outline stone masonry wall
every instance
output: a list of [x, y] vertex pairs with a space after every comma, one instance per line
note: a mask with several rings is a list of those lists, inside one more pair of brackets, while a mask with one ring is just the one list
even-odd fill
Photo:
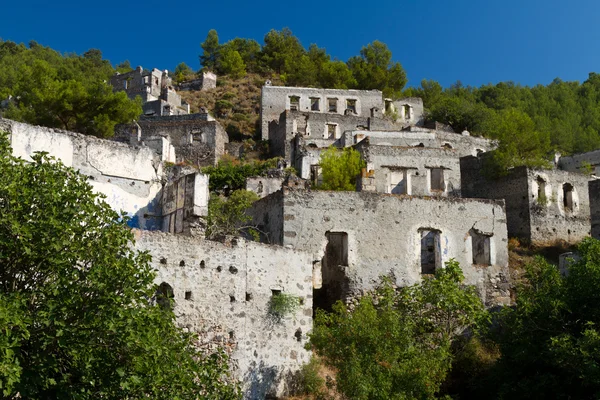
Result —
[[[307, 339], [306, 333], [312, 329], [312, 261], [308, 254], [292, 249], [249, 242], [239, 239], [229, 245], [185, 236], [135, 230], [136, 248], [150, 252], [153, 266], [157, 271], [156, 284], [166, 283], [172, 288], [175, 302], [174, 310], [179, 325], [191, 331], [199, 333], [206, 346], [229, 344], [233, 360], [237, 367], [235, 373], [244, 383], [244, 391], [246, 399], [261, 399], [268, 395], [280, 395], [286, 392], [282, 379], [298, 370], [310, 357], [310, 353], [304, 349]], [[302, 305], [294, 312], [280, 321], [273, 320], [267, 312], [274, 289], [301, 298]]]
[[383, 104], [382, 92], [375, 90], [350, 90], [328, 89], [305, 88], [289, 87], [263, 86], [261, 93], [261, 115], [262, 139], [266, 141], [269, 137], [269, 123], [272, 121], [278, 121], [282, 112], [286, 110], [290, 110], [290, 96], [297, 96], [300, 98], [298, 111], [313, 111], [311, 105], [311, 98], [319, 98], [319, 108], [318, 112], [325, 113], [329, 113], [327, 98], [337, 98], [337, 111], [332, 114], [344, 115], [346, 110], [346, 100], [356, 100], [356, 115], [363, 117], [369, 117], [373, 108], [381, 109]]
[[[141, 138], [160, 136], [170, 136], [172, 144], [175, 148], [178, 162], [186, 160], [200, 166], [215, 165], [220, 157], [225, 153], [225, 144], [229, 141], [227, 133], [217, 121], [209, 120], [206, 114], [199, 114], [197, 118], [190, 115], [142, 118], [137, 122], [141, 128]], [[136, 129], [135, 125], [126, 124], [115, 127], [117, 140], [123, 140], [131, 135], [132, 131]]]
[[[502, 202], [483, 200], [448, 198], [424, 198], [363, 192], [337, 192], [294, 190], [286, 188], [258, 202], [250, 212], [256, 223], [263, 223], [267, 202], [283, 204], [282, 219], [275, 220], [270, 215], [264, 229], [274, 231], [283, 231], [282, 244], [311, 254], [314, 260], [323, 260], [328, 243], [327, 232], [347, 233], [347, 266], [338, 271], [340, 284], [346, 285], [346, 295], [354, 295], [377, 286], [382, 276], [391, 275], [399, 286], [410, 285], [421, 281], [421, 232], [426, 229], [439, 232], [438, 254], [441, 265], [452, 257], [461, 264], [468, 284], [475, 285], [486, 304], [491, 305], [509, 302], [507, 235], [505, 214]], [[489, 237], [489, 265], [477, 265], [473, 263], [473, 232]], [[323, 280], [328, 272], [323, 269]]]
[[[394, 189], [398, 183], [397, 175], [402, 177], [402, 194], [434, 196], [449, 196], [460, 197], [460, 163], [457, 151], [451, 149], [437, 148], [405, 147], [370, 145], [368, 140], [364, 140], [355, 146], [367, 164], [367, 171], [373, 170], [376, 188], [378, 193], [396, 193]], [[431, 175], [434, 168], [443, 171], [441, 175], [443, 181], [442, 190], [432, 190], [432, 181], [436, 177]]]
[[[504, 199], [506, 203], [509, 236], [542, 243], [563, 240], [571, 243], [579, 241], [590, 234], [590, 207], [588, 191], [588, 183], [589, 177], [583, 174], [558, 170], [532, 170], [525, 167], [514, 168], [505, 176], [495, 179], [487, 179], [482, 173], [486, 157], [463, 157], [461, 163], [462, 195], [468, 197]], [[573, 189], [569, 195], [571, 200], [565, 199], [565, 187], [571, 185]]]
[[160, 229], [160, 198], [162, 170], [162, 159], [149, 147], [132, 147], [126, 144], [96, 138], [62, 130], [30, 125], [0, 118], [0, 131], [7, 131], [14, 155], [28, 160], [35, 151], [44, 151], [61, 160], [65, 165], [75, 168], [88, 177], [95, 191], [104, 194], [112, 209], [125, 211], [131, 218], [130, 226], [144, 229]]

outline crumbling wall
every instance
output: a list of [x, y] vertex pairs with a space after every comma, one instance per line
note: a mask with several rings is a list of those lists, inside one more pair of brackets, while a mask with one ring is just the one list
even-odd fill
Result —
[[[486, 304], [491, 305], [509, 303], [508, 264], [506, 218], [502, 201], [449, 198], [424, 198], [363, 192], [338, 192], [294, 190], [286, 188], [262, 200], [251, 211], [255, 221], [261, 223], [268, 209], [265, 205], [272, 201], [271, 208], [282, 204], [282, 219], [275, 221], [269, 216], [270, 225], [264, 225], [265, 229], [282, 232], [282, 245], [306, 251], [311, 254], [314, 260], [322, 260], [326, 253], [329, 233], [347, 233], [347, 266], [340, 266], [347, 281], [346, 296], [355, 295], [378, 285], [382, 275], [391, 275], [398, 285], [409, 285], [419, 282], [422, 276], [421, 235], [424, 230], [439, 232], [439, 244], [438, 255], [442, 264], [453, 257], [461, 264], [468, 284], [475, 285]], [[477, 249], [473, 239], [484, 236], [489, 265], [474, 264]], [[327, 276], [323, 270], [323, 280]]]
[[170, 172], [168, 180], [163, 189], [162, 204], [162, 231], [175, 234], [179, 233], [187, 235], [197, 235], [204, 236], [205, 230], [205, 224], [202, 218], [208, 216], [209, 184], [209, 176], [199, 173], [192, 169], [188, 171], [186, 167], [174, 166]]
[[[228, 136], [223, 127], [216, 121], [209, 118], [208, 114], [193, 114], [189, 115], [157, 117], [143, 117], [137, 122], [141, 128], [141, 140], [143, 141], [146, 137], [169, 136], [172, 144], [175, 148], [178, 162], [187, 161], [199, 166], [215, 165], [225, 152], [225, 144], [229, 141]], [[116, 140], [124, 141], [131, 136], [131, 132], [136, 131], [136, 126], [132, 124], [124, 124], [115, 126]]]
[[579, 241], [590, 234], [590, 207], [588, 191], [588, 183], [589, 177], [583, 174], [557, 170], [532, 170], [525, 167], [517, 167], [512, 169], [504, 176], [493, 179], [489, 179], [482, 173], [487, 156], [461, 158], [462, 196], [496, 199], [504, 199], [506, 203], [509, 236], [521, 238], [530, 241], [544, 243], [560, 240], [564, 240], [571, 243]]
[[419, 127], [412, 126], [400, 131], [389, 131], [372, 129], [371, 131], [359, 130], [348, 132], [343, 139], [343, 146], [349, 146], [355, 144], [368, 137], [371, 145], [411, 147], [443, 148], [456, 150], [461, 157], [483, 153], [487, 152], [496, 148], [497, 144], [493, 141], [489, 139], [454, 133], [441, 130], [435, 130]]
[[250, 216], [253, 218], [253, 224], [258, 228], [262, 242], [272, 244], [283, 245], [283, 231], [284, 219], [291, 216], [284, 216], [284, 202], [283, 191], [280, 190], [255, 202], [246, 212]]
[[267, 177], [258, 176], [254, 177], [250, 177], [246, 179], [246, 189], [255, 193], [261, 198], [265, 197], [281, 189], [284, 180], [284, 176], [274, 177]]
[[[355, 100], [355, 114], [362, 117], [370, 117], [372, 108], [381, 109], [383, 103], [381, 91], [375, 90], [351, 90], [304, 88], [269, 86], [263, 86], [261, 93], [261, 115], [262, 137], [263, 140], [269, 139], [269, 125], [271, 121], [278, 121], [282, 112], [286, 110], [291, 110], [290, 96], [297, 96], [299, 99], [297, 111], [310, 111], [324, 113], [329, 113], [343, 115], [347, 114], [347, 100]], [[337, 106], [335, 112], [330, 112], [327, 101], [330, 99], [337, 99]], [[319, 109], [314, 111], [311, 99], [319, 99]]]
[[373, 171], [376, 189], [378, 193], [387, 193], [434, 196], [449, 196], [460, 197], [461, 184], [460, 179], [460, 167], [459, 156], [456, 150], [441, 148], [406, 147], [371, 145], [368, 140], [364, 140], [356, 146], [367, 166], [367, 171]]
[[588, 174], [592, 173], [600, 176], [600, 150], [595, 150], [590, 152], [582, 153], [571, 156], [560, 157], [558, 163], [558, 168], [567, 171]]
[[4, 119], [0, 119], [0, 131], [8, 131], [13, 154], [28, 160], [35, 151], [43, 151], [61, 160], [65, 165], [75, 168], [88, 177], [90, 183], [96, 192], [104, 194], [108, 203], [116, 210], [123, 210], [131, 217], [130, 226], [145, 229], [160, 229], [160, 200], [162, 168], [161, 158], [149, 147], [132, 147], [126, 144], [96, 138], [62, 130], [35, 126]]
[[[537, 242], [550, 242], [558, 240], [564, 240], [570, 243], [575, 243], [590, 235], [591, 226], [589, 193], [588, 186], [589, 176], [580, 173], [557, 170], [527, 170], [529, 208], [531, 216], [531, 240]], [[540, 185], [544, 192], [540, 200]]]
[[[236, 367], [236, 375], [243, 380], [245, 397], [249, 399], [264, 398], [268, 395], [282, 395], [285, 391], [285, 385], [282, 379], [295, 372], [309, 360], [310, 354], [304, 347], [307, 340], [307, 334], [312, 328], [312, 261], [309, 255], [300, 251], [276, 246], [270, 246], [238, 239], [229, 245], [185, 236], [135, 230], [136, 248], [149, 252], [152, 257], [152, 267], [157, 270], [156, 284], [167, 283], [173, 290], [175, 306], [174, 311], [179, 325], [190, 331], [199, 333], [205, 347], [227, 344]], [[273, 319], [268, 312], [273, 290], [298, 297], [301, 303], [297, 310], [280, 320]]]

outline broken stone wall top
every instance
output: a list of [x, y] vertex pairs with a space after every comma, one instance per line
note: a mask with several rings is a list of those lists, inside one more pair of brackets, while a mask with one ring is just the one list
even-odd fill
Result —
[[197, 79], [182, 82], [177, 85], [177, 90], [183, 91], [202, 90], [207, 90], [216, 88], [217, 75], [209, 71], [205, 72], [202, 72], [202, 76]]

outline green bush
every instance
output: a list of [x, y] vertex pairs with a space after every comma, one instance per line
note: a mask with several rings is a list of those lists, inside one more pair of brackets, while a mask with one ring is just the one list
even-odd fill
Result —
[[271, 298], [269, 302], [268, 314], [272, 319], [276, 320], [280, 320], [293, 313], [299, 308], [300, 304], [300, 298], [297, 296], [281, 292], [279, 293], [274, 293]]

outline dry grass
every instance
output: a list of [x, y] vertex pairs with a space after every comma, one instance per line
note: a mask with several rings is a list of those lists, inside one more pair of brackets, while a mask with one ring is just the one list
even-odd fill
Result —
[[[245, 139], [256, 137], [259, 132], [260, 100], [261, 89], [267, 79], [271, 79], [275, 85], [280, 83], [277, 77], [266, 77], [256, 74], [248, 74], [244, 77], [239, 79], [232, 79], [227, 76], [219, 76], [217, 81], [218, 85], [215, 89], [203, 91], [184, 91], [178, 92], [185, 101], [190, 104], [191, 112], [198, 112], [201, 107], [205, 108], [219, 121], [229, 134], [231, 141], [241, 141]], [[232, 108], [228, 108], [220, 111], [216, 109], [216, 105], [219, 100], [227, 101], [232, 104]]]
[[318, 394], [299, 394], [292, 396], [281, 398], [284, 400], [342, 400], [344, 397], [335, 390], [335, 382], [336, 370], [326, 365], [321, 358], [314, 354], [313, 357], [318, 364], [318, 370], [317, 374], [319, 378], [321, 378], [324, 383], [321, 388]]

